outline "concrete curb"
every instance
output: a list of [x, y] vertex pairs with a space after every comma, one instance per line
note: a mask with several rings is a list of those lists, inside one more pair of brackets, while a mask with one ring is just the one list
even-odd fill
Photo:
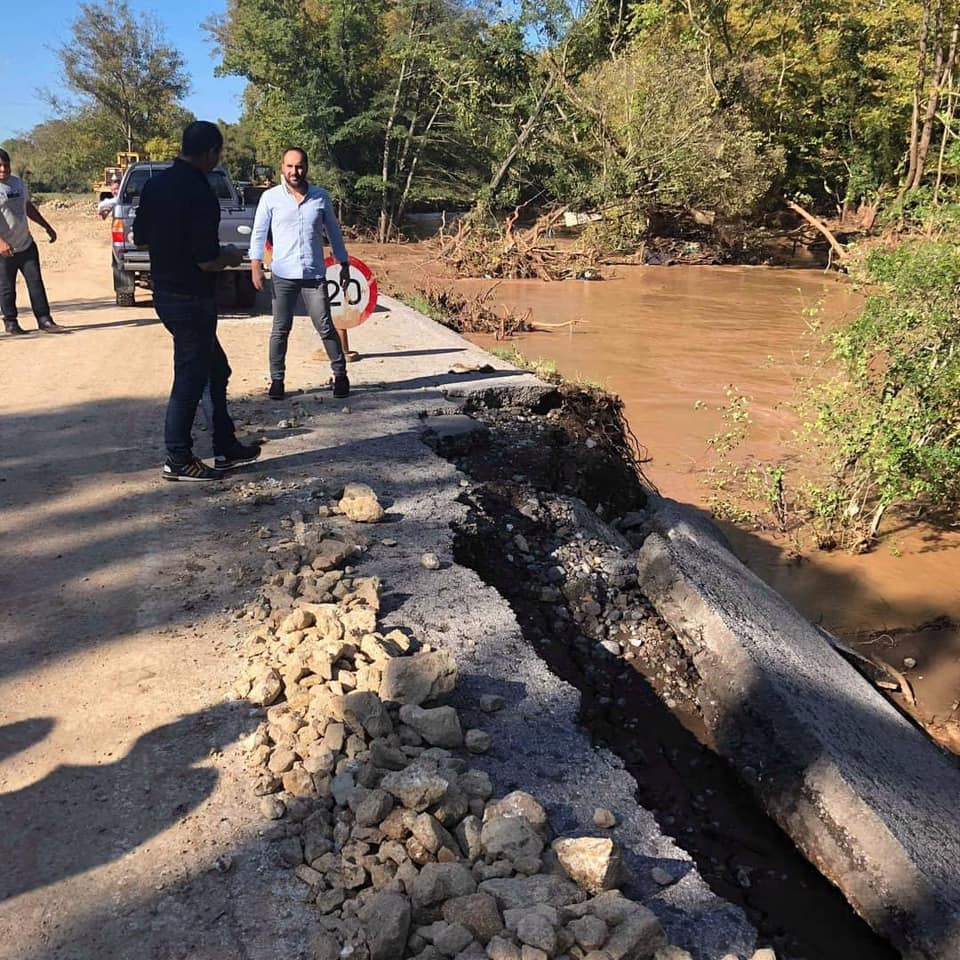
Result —
[[683, 643], [702, 677], [701, 700], [707, 725], [716, 747], [753, 787], [775, 819], [810, 860], [839, 887], [862, 916], [908, 958], [955, 960], [960, 954], [960, 769], [831, 648], [819, 631], [737, 559], [715, 526], [701, 512], [666, 499], [650, 498], [646, 539], [637, 555], [640, 586]]

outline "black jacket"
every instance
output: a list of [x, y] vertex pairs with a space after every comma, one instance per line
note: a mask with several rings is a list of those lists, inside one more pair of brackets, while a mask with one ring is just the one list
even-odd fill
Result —
[[219, 202], [204, 173], [179, 157], [171, 167], [155, 175], [145, 184], [134, 223], [134, 243], [149, 246], [153, 288], [192, 296], [209, 297], [215, 295], [216, 273], [202, 271], [197, 264], [217, 259], [220, 251], [219, 234], [220, 209]]

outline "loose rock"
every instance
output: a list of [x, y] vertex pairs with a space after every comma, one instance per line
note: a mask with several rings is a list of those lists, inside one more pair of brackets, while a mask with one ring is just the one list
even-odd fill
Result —
[[464, 744], [469, 751], [476, 754], [481, 754], [485, 753], [490, 749], [491, 741], [489, 734], [485, 731], [475, 728], [467, 731], [464, 737]]
[[568, 876], [584, 889], [593, 894], [618, 887], [624, 879], [624, 870], [619, 849], [612, 839], [583, 837], [557, 840], [551, 845], [562, 867]]
[[443, 906], [443, 918], [449, 922], [458, 922], [468, 929], [474, 938], [482, 944], [486, 945], [504, 930], [503, 920], [494, 898], [488, 894], [477, 893], [450, 899]]
[[457, 671], [455, 661], [447, 651], [435, 651], [391, 660], [385, 664], [380, 690], [381, 700], [417, 705], [439, 698], [452, 692], [456, 683]]
[[399, 716], [400, 721], [413, 729], [428, 743], [435, 746], [454, 748], [461, 746], [464, 740], [458, 714], [453, 707], [447, 706], [428, 709], [412, 704], [406, 704], [400, 708]]
[[612, 811], [605, 808], [596, 808], [593, 814], [593, 822], [596, 827], [603, 829], [609, 829], [614, 827], [617, 822], [616, 818]]
[[385, 513], [374, 492], [367, 484], [351, 483], [345, 487], [343, 495], [338, 504], [339, 509], [352, 521], [363, 523], [375, 523], [383, 519]]

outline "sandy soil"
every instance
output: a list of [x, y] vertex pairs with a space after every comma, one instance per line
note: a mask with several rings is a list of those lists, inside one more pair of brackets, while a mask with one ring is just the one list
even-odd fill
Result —
[[[44, 211], [61, 235], [54, 247], [41, 242], [41, 256], [54, 317], [71, 332], [0, 339], [0, 821], [0, 957], [22, 960], [236, 960], [292, 960], [303, 955], [312, 917], [287, 869], [272, 860], [240, 758], [238, 742], [257, 717], [227, 697], [240, 666], [234, 651], [241, 632], [232, 613], [250, 599], [259, 580], [259, 560], [250, 547], [258, 527], [277, 524], [284, 506], [238, 509], [228, 487], [160, 483], [162, 415], [170, 380], [171, 343], [141, 290], [136, 308], [115, 308], [109, 266], [109, 230], [85, 207], [51, 205]], [[253, 476], [303, 480], [338, 468], [338, 457], [377, 458], [379, 448], [368, 439], [345, 444], [359, 426], [363, 395], [358, 393], [351, 427], [326, 428], [337, 437], [320, 456], [292, 431], [276, 429], [277, 419], [316, 403], [329, 371], [311, 358], [317, 344], [308, 323], [295, 324], [289, 355], [288, 387], [308, 391], [279, 411], [265, 404], [267, 316], [225, 319], [220, 334], [233, 368], [232, 393], [240, 431], [269, 438], [268, 460]], [[416, 386], [418, 352], [396, 338], [377, 354], [369, 325], [351, 333], [351, 344], [367, 357], [356, 375], [381, 389]], [[397, 608], [428, 638], [449, 630], [437, 612], [413, 589]], [[378, 421], [378, 433], [409, 431], [406, 412]], [[478, 586], [473, 579], [440, 601], [452, 608]], [[437, 357], [430, 384], [448, 382], [449, 357]], [[209, 457], [209, 441], [201, 431], [196, 452]], [[34, 326], [21, 290], [22, 323]], [[448, 521], [438, 514], [432, 518], [448, 536]], [[423, 520], [424, 536], [440, 536]]]
[[[144, 295], [134, 310], [113, 306], [108, 227], [87, 210], [50, 205], [45, 213], [61, 235], [53, 247], [41, 241], [41, 258], [54, 317], [71, 332], [0, 339], [0, 757], [0, 957], [152, 960], [295, 956], [305, 928], [288, 872], [271, 863], [256, 840], [260, 826], [238, 756], [238, 738], [257, 722], [245, 707], [227, 702], [226, 693], [240, 665], [230, 649], [238, 634], [230, 614], [251, 595], [253, 577], [243, 547], [251, 519], [227, 509], [204, 488], [159, 482], [161, 419], [171, 372], [170, 342]], [[258, 381], [265, 359], [265, 319], [223, 329], [239, 392]], [[295, 338], [291, 354], [306, 357], [313, 343]], [[35, 327], [21, 289], [21, 322]], [[210, 456], [205, 436], [197, 452]]]

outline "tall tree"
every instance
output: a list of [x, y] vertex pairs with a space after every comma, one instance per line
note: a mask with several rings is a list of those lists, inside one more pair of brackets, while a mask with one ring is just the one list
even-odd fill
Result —
[[[97, 106], [113, 119], [129, 150], [152, 136], [163, 135], [178, 101], [189, 91], [189, 79], [182, 54], [166, 40], [162, 27], [152, 14], [132, 12], [127, 0], [103, 0], [99, 3], [82, 3], [78, 16], [71, 26], [71, 38], [56, 51], [63, 68], [66, 86], [85, 107]], [[64, 107], [63, 102], [55, 94], [49, 98], [55, 106]]]
[[918, 62], [914, 88], [909, 143], [907, 153], [908, 164], [902, 192], [918, 189], [923, 182], [936, 119], [945, 91], [952, 87], [957, 57], [958, 34], [960, 34], [960, 8], [943, 0], [923, 0], [923, 10], [918, 39]]
[[467, 55], [481, 27], [481, 19], [466, 0], [373, 0], [361, 6], [354, 0], [229, 0], [225, 16], [207, 22], [223, 59], [219, 71], [248, 78], [245, 115], [255, 126], [258, 155], [272, 158], [281, 147], [294, 142], [309, 151], [313, 176], [342, 199], [354, 203], [377, 224], [383, 238], [393, 233], [409, 202], [426, 194], [448, 198], [464, 196], [463, 181], [477, 179], [477, 147], [462, 138], [455, 104], [469, 84]]

